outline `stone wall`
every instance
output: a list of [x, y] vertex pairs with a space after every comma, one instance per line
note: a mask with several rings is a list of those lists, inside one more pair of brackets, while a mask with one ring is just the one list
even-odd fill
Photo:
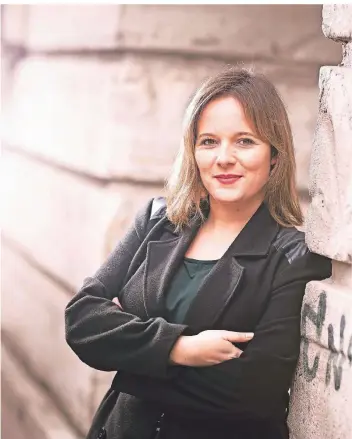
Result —
[[[99, 373], [83, 365], [67, 347], [64, 340], [63, 311], [67, 302], [85, 278], [95, 271], [131, 221], [137, 209], [153, 195], [159, 195], [178, 147], [182, 115], [190, 95], [205, 77], [220, 70], [226, 64], [252, 65], [269, 76], [277, 86], [287, 105], [294, 131], [298, 169], [298, 185], [303, 201], [307, 188], [309, 159], [318, 106], [318, 72], [321, 65], [338, 63], [341, 56], [341, 46], [325, 38], [321, 31], [321, 5], [218, 6], [132, 5], [2, 5], [2, 59], [3, 151], [2, 155], [3, 245], [3, 296], [2, 325], [4, 343], [25, 366], [27, 372], [49, 395], [77, 434], [85, 433], [95, 409], [111, 378], [110, 374]], [[337, 78], [339, 70], [326, 70], [326, 76]]]
[[330, 257], [333, 261], [333, 273], [330, 279], [320, 282], [310, 282], [307, 287], [302, 310], [302, 333], [301, 354], [293, 389], [289, 421], [293, 439], [309, 439], [313, 438], [330, 439], [352, 439], [352, 233], [352, 44], [352, 5], [324, 5], [323, 14], [323, 30], [326, 37], [334, 40], [343, 46], [343, 58], [340, 66], [325, 66], [320, 69], [320, 89], [319, 110], [312, 155], [310, 188], [312, 202], [308, 209], [306, 238], [309, 246], [314, 252]]

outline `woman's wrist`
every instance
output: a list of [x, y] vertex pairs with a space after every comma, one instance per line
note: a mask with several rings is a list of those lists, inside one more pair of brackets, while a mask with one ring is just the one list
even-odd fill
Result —
[[173, 348], [170, 353], [169, 360], [169, 361], [171, 365], [180, 366], [185, 366], [187, 365], [186, 360], [188, 355], [187, 354], [188, 349], [187, 349], [191, 336], [183, 336], [181, 335], [177, 340], [173, 347]]

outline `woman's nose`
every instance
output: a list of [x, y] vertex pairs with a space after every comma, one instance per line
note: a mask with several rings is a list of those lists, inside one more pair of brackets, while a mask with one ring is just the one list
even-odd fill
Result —
[[217, 164], [222, 165], [232, 164], [235, 162], [235, 158], [232, 150], [230, 146], [228, 145], [224, 145], [220, 147], [216, 160]]

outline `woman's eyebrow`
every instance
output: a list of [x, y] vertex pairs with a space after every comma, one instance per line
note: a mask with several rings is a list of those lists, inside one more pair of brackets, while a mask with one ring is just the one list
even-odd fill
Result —
[[254, 133], [248, 132], [240, 132], [235, 135], [237, 136], [247, 136], [245, 135], [249, 136], [256, 137]]
[[[240, 131], [242, 132], [238, 132], [232, 137], [247, 136], [257, 137], [254, 133], [250, 132]], [[198, 135], [197, 138], [198, 139], [202, 137], [215, 137], [216, 135], [212, 133], [202, 133]]]
[[204, 137], [215, 136], [215, 134], [209, 133], [202, 133], [196, 137], [199, 138]]

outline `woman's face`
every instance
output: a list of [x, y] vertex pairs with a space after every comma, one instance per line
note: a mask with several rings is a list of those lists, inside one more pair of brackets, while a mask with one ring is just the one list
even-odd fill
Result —
[[220, 97], [207, 104], [202, 113], [198, 122], [195, 152], [195, 157], [200, 173], [201, 179], [211, 198], [218, 201], [236, 203], [248, 202], [264, 198], [263, 188], [269, 177], [270, 165], [274, 163], [276, 158], [270, 160], [271, 150], [270, 145], [257, 137], [246, 118], [241, 104], [234, 97]]

